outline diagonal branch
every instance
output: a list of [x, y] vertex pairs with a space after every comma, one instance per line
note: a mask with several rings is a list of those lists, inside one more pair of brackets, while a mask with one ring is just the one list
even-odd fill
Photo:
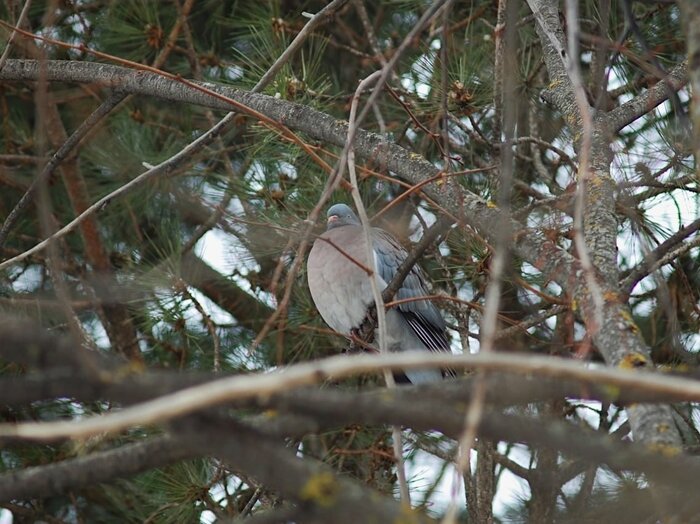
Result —
[[[451, 227], [452, 223], [450, 219], [441, 216], [425, 233], [418, 242], [409, 252], [407, 257], [399, 266], [396, 273], [382, 293], [382, 303], [386, 304], [390, 302], [401, 287], [405, 279], [426, 250], [446, 231]], [[360, 351], [364, 349], [364, 343], [368, 343], [372, 341], [377, 324], [377, 317], [376, 304], [369, 307], [366, 315], [362, 322], [357, 329], [357, 336], [360, 341], [353, 341], [350, 346], [350, 352]]]
[[681, 253], [686, 252], [700, 240], [696, 239], [691, 243], [682, 244], [683, 240], [700, 230], [700, 217], [671, 235], [662, 243], [653, 250], [645, 255], [644, 259], [636, 268], [625, 275], [621, 285], [622, 289], [630, 293], [641, 280], [653, 271], [677, 259]]
[[169, 435], [162, 435], [140, 442], [125, 445], [111, 450], [98, 452], [85, 456], [81, 456], [52, 464], [10, 471], [0, 476], [0, 502], [16, 499], [27, 499], [39, 496], [48, 497], [64, 493], [74, 489], [133, 475], [201, 454], [201, 451], [183, 445], [184, 441]]
[[650, 112], [650, 110], [668, 100], [669, 96], [669, 90], [675, 92], [683, 88], [688, 83], [688, 68], [687, 63], [682, 63], [673, 68], [665, 79], [658, 82], [652, 87], [632, 99], [609, 112], [605, 116], [609, 129], [613, 132], [619, 131], [639, 118]]

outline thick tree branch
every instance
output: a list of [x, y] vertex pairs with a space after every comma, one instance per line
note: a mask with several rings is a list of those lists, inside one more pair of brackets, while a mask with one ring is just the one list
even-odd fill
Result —
[[688, 82], [688, 68], [687, 63], [682, 63], [673, 68], [667, 77], [631, 100], [617, 107], [605, 115], [608, 127], [612, 133], [619, 131], [639, 118], [649, 113], [649, 111], [669, 99], [669, 90], [677, 91], [683, 88]]
[[527, 0], [537, 22], [536, 29], [543, 51], [543, 56], [549, 75], [550, 83], [543, 97], [552, 102], [564, 116], [570, 124], [577, 126], [580, 118], [571, 80], [567, 72], [565, 62], [568, 55], [564, 44], [565, 40], [559, 17], [558, 2], [552, 2], [548, 0]]
[[[274, 413], [247, 420], [246, 424], [253, 423], [256, 431], [271, 437], [300, 437], [311, 431], [320, 432], [357, 423], [373, 425], [399, 424], [418, 430], [438, 430], [453, 438], [460, 434], [463, 422], [462, 401], [441, 404], [441, 410], [434, 410], [435, 400], [420, 392], [431, 388], [399, 388], [391, 391], [384, 390], [359, 393], [329, 389], [322, 391], [311, 389], [252, 399], [248, 405], [264, 409], [275, 408]], [[73, 459], [60, 463], [10, 473], [0, 477], [0, 494], [8, 493], [6, 498], [44, 496], [87, 485], [99, 476], [99, 481], [105, 481], [191, 456], [221, 455], [209, 441], [213, 425], [226, 428], [225, 437], [235, 442], [238, 435], [249, 433], [238, 423], [215, 415], [193, 416], [188, 423], [191, 433], [207, 440], [206, 444], [193, 444], [169, 437], [154, 437], [156, 442], [131, 445], [107, 452], [98, 453], [86, 459]], [[484, 416], [479, 433], [481, 437], [496, 441], [525, 442], [534, 447], [557, 449], [571, 456], [595, 463], [606, 463], [611, 467], [644, 472], [672, 485], [681, 486], [700, 473], [700, 464], [686, 458], [670, 458], [651, 453], [639, 446], [622, 445], [605, 435], [561, 422], [537, 420], [519, 415], [503, 415], [489, 409]], [[259, 446], [239, 441], [240, 452], [249, 454], [260, 462]], [[256, 472], [235, 461], [235, 465], [256, 476]], [[129, 454], [123, 466], [119, 466], [120, 453]], [[175, 422], [175, 435], [182, 429], [182, 422]], [[108, 469], [101, 473], [90, 473], [90, 468], [103, 469]], [[155, 456], [151, 458], [141, 458], [150, 450]]]
[[212, 268], [197, 256], [191, 253], [185, 253], [182, 258], [179, 268], [183, 279], [190, 285], [198, 289], [211, 300], [233, 315], [237, 322], [244, 327], [257, 332], [273, 312], [271, 308], [238, 287], [235, 283], [228, 279]]
[[700, 385], [697, 381], [656, 373], [604, 368], [591, 369], [578, 362], [559, 358], [509, 354], [475, 354], [455, 355], [409, 351], [398, 354], [338, 356], [314, 362], [299, 364], [271, 373], [257, 374], [225, 378], [182, 390], [118, 411], [77, 421], [66, 421], [39, 423], [0, 424], [0, 437], [37, 441], [50, 441], [63, 438], [83, 438], [106, 432], [116, 432], [138, 425], [159, 423], [223, 403], [274, 394], [300, 386], [313, 384], [325, 379], [337, 379], [357, 374], [385, 370], [416, 369], [430, 366], [477, 369], [523, 373], [537, 373], [542, 376], [567, 378], [590, 382], [596, 381], [618, 387], [635, 387], [666, 394], [678, 395], [689, 400], [700, 401]]
[[141, 442], [126, 445], [106, 451], [97, 452], [48, 465], [32, 467], [13, 471], [0, 475], [0, 502], [21, 499], [42, 498], [65, 493], [73, 489], [130, 476], [201, 454], [201, 451], [185, 446], [183, 440], [169, 435], [164, 435], [150, 438]]
[[[539, 419], [518, 415], [504, 415], [490, 410], [485, 412], [479, 428], [479, 435], [493, 441], [523, 442], [542, 449], [557, 449], [568, 455], [595, 463], [607, 463], [611, 468], [628, 469], [646, 472], [666, 482], [680, 486], [700, 473], [700, 461], [683, 457], [670, 458], [653, 452], [641, 445], [621, 444], [609, 436], [559, 421], [548, 420], [546, 425]], [[402, 424], [421, 431], [439, 431], [452, 438], [458, 438], [462, 431], [464, 416], [459, 404], [442, 405], [438, 411], [431, 400], [415, 398], [409, 400], [403, 399], [399, 388], [396, 392], [366, 392], [355, 396], [333, 391], [303, 391], [263, 400], [262, 405], [268, 405], [287, 412], [294, 412], [318, 419], [321, 427], [342, 426], [352, 423], [373, 424]]]
[[[569, 286], [564, 285], [573, 296], [575, 307], [582, 298], [585, 302], [580, 312], [590, 335], [608, 364], [619, 365], [634, 361], [644, 366], [650, 365], [650, 352], [633, 321], [625, 299], [619, 288], [616, 244], [617, 220], [614, 196], [616, 185], [610, 174], [612, 158], [609, 123], [605, 115], [592, 115], [590, 105], [586, 99], [578, 70], [578, 29], [577, 2], [567, 1], [569, 21], [569, 49], [565, 50], [561, 42], [558, 2], [551, 0], [527, 0], [538, 21], [537, 29], [550, 79], [550, 87], [557, 95], [554, 99], [576, 139], [581, 159], [577, 181], [576, 246], [581, 262]], [[679, 449], [681, 442], [680, 434], [675, 426], [668, 406], [641, 405], [629, 406], [627, 412], [636, 439], [672, 449]], [[561, 64], [567, 64], [568, 80], [562, 79]], [[567, 105], [572, 99], [576, 105]], [[584, 225], [581, 231], [581, 217]]]
[[319, 512], [324, 515], [333, 512], [333, 522], [352, 524], [360, 522], [398, 522], [405, 518], [417, 523], [430, 522], [428, 518], [391, 498], [378, 496], [375, 492], [354, 481], [338, 477], [329, 467], [311, 458], [298, 458], [294, 453], [262, 435], [236, 423], [207, 419], [204, 424], [207, 428], [207, 432], [202, 432], [202, 422], [195, 419], [184, 423], [180, 429], [189, 441], [189, 447], [202, 449], [224, 461], [233, 469], [243, 471], [271, 489], [278, 491], [282, 496], [298, 503], [304, 508], [304, 522], [317, 520]]

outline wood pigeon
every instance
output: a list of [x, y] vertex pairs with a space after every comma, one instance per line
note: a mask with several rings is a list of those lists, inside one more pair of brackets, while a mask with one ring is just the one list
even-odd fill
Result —
[[[335, 331], [348, 335], [359, 326], [366, 316], [369, 307], [374, 301], [368, 274], [357, 262], [367, 268], [373, 267], [367, 261], [367, 252], [365, 238], [360, 221], [352, 209], [344, 204], [335, 204], [327, 211], [327, 230], [314, 243], [308, 258], [308, 284], [314, 303], [325, 322]], [[451, 351], [444, 321], [438, 309], [430, 301], [418, 300], [404, 303], [386, 311], [387, 345], [390, 351], [414, 350]], [[372, 248], [376, 265], [376, 277], [381, 291], [390, 283], [398, 268], [408, 254], [395, 238], [382, 229], [372, 228]], [[429, 294], [424, 273], [418, 266], [414, 266], [405, 279], [395, 298], [401, 299], [425, 296]], [[407, 379], [415, 384], [437, 381], [444, 375], [441, 369], [410, 369], [404, 372]]]

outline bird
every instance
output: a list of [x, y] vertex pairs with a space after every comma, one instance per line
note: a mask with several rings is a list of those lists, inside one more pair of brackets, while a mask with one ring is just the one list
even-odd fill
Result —
[[[324, 322], [335, 331], [347, 335], [360, 326], [374, 300], [368, 274], [365, 268], [373, 268], [368, 262], [365, 235], [360, 221], [354, 211], [346, 204], [339, 203], [331, 206], [327, 212], [327, 229], [315, 241], [310, 251], [307, 263], [307, 280], [312, 299]], [[444, 320], [436, 306], [428, 300], [416, 300], [403, 303], [386, 311], [387, 346], [390, 351], [421, 350], [450, 352], [450, 344]], [[381, 291], [390, 283], [408, 253], [390, 233], [378, 228], [371, 228], [372, 251], [376, 265], [375, 275]], [[421, 297], [429, 295], [425, 273], [414, 264], [395, 296], [397, 300]], [[452, 372], [433, 368], [404, 370], [405, 378], [413, 384], [420, 384], [438, 381]]]

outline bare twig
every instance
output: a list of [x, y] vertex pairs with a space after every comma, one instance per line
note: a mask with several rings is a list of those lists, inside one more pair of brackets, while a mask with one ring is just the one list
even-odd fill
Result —
[[[377, 271], [373, 245], [372, 230], [367, 213], [361, 198], [354, 160], [354, 148], [349, 144], [347, 160], [351, 186], [351, 193], [361, 222], [366, 250], [366, 259], [371, 266], [371, 272], [368, 276], [374, 300], [378, 326], [380, 355], [388, 353], [387, 340], [386, 314], [382, 294], [376, 276]], [[392, 436], [393, 448], [396, 461], [397, 477], [399, 484], [401, 500], [410, 506], [411, 500], [404, 465], [401, 429], [397, 426], [392, 426]], [[362, 92], [378, 78], [380, 71], [376, 71], [361, 81], [358, 86], [352, 100], [348, 125], [348, 138], [355, 135], [357, 108]], [[384, 379], [388, 388], [396, 387], [393, 375], [389, 370], [384, 370]]]
[[[0, 58], [0, 71], [3, 68], [9, 56], [14, 41], [18, 33], [17, 31], [13, 29], [7, 43], [2, 55]], [[18, 19], [15, 24], [17, 27], [21, 27], [23, 25], [28, 13], [31, 4], [31, 0], [25, 0], [23, 8]]]
[[[496, 32], [503, 32], [503, 40], [496, 66], [508, 72], [494, 85], [500, 89], [494, 96], [501, 101], [498, 112], [503, 121], [496, 125], [499, 136], [494, 138], [500, 141], [500, 133], [504, 135], [499, 156], [500, 160], [498, 204], [502, 212], [496, 227], [494, 252], [490, 269], [490, 278], [486, 292], [484, 313], [480, 327], [480, 338], [479, 353], [487, 355], [493, 351], [498, 325], [498, 316], [503, 277], [508, 263], [509, 241], [511, 237], [510, 222], [510, 205], [513, 175], [513, 145], [516, 110], [515, 102], [516, 84], [513, 63], [517, 50], [515, 27], [517, 2], [513, 0], [500, 0], [499, 5], [499, 26]], [[465, 415], [463, 430], [458, 440], [458, 450], [455, 458], [456, 470], [450, 504], [443, 520], [443, 524], [456, 524], [458, 511], [458, 489], [469, 470], [471, 452], [483, 414], [486, 397], [486, 389], [483, 372], [478, 372], [474, 392]], [[484, 459], [479, 452], [478, 461]], [[492, 520], [487, 516], [486, 521]]]
[[213, 351], [214, 351], [213, 360], [213, 371], [217, 374], [220, 370], [221, 348], [220, 340], [216, 330], [216, 327], [211, 319], [210, 315], [206, 312], [204, 308], [194, 296], [190, 292], [185, 281], [178, 277], [175, 282], [175, 287], [187, 300], [191, 301], [193, 305], [202, 318], [203, 323], [205, 324], [212, 339]]

